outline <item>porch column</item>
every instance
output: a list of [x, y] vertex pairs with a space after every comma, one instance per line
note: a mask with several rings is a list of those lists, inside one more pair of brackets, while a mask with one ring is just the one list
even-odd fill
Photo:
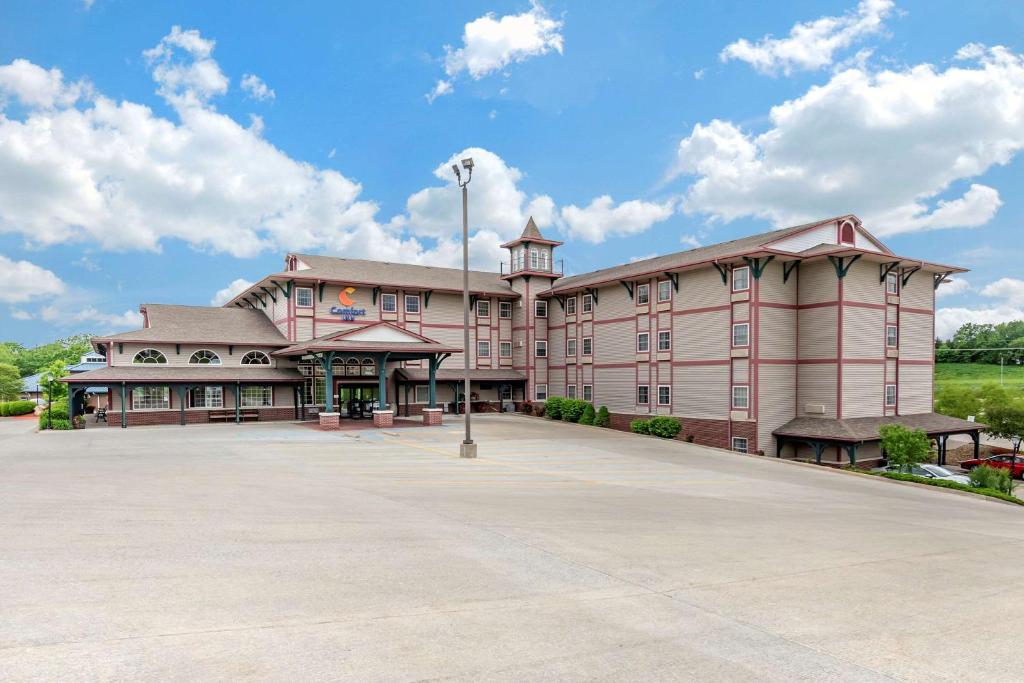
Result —
[[236, 380], [234, 401], [235, 399], [235, 421], [237, 425], [241, 422], [240, 413], [240, 381]]
[[974, 446], [974, 458], [977, 459], [980, 457], [980, 433], [977, 431], [971, 433], [972, 438]]
[[824, 442], [816, 442], [818, 441], [810, 443], [815, 452], [816, 465], [821, 465], [822, 455], [826, 445]]
[[850, 444], [845, 447], [848, 453], [849, 461], [851, 467], [856, 467], [856, 451], [857, 447], [856, 444]]
[[429, 359], [428, 400], [428, 408], [436, 408], [436, 374], [438, 363], [436, 354]]
[[69, 422], [73, 422], [74, 414], [74, 410], [75, 396], [78, 390], [74, 388], [74, 386], [68, 383], [68, 410], [67, 408]]
[[299, 399], [300, 389], [297, 385], [293, 387], [294, 420], [299, 420]]
[[325, 412], [330, 413], [334, 413], [333, 388], [333, 363], [335, 352], [332, 351], [320, 356], [320, 361], [324, 369], [325, 383]]
[[177, 385], [173, 387], [179, 398], [180, 408], [180, 425], [185, 426], [187, 421], [185, 410], [186, 394], [189, 387], [182, 385]]
[[127, 428], [126, 419], [126, 398], [127, 394], [126, 387], [126, 383], [122, 381], [121, 384], [121, 428]]
[[386, 381], [386, 363], [390, 353], [385, 353], [377, 355], [379, 387], [378, 410], [387, 410]]

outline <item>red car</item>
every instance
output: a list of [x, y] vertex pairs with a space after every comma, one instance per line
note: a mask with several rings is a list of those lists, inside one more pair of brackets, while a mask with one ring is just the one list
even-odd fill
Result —
[[964, 460], [960, 463], [960, 467], [966, 470], [970, 470], [981, 465], [988, 465], [988, 466], [1010, 470], [1012, 477], [1018, 477], [1024, 480], [1024, 456], [1019, 455], [1015, 458], [1009, 454], [1002, 454], [984, 458]]

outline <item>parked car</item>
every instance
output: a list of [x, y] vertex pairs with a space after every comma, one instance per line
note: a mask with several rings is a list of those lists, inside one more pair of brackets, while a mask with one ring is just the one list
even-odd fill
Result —
[[1002, 454], [985, 458], [973, 459], [961, 461], [960, 465], [962, 469], [970, 470], [976, 467], [983, 465], [1010, 470], [1012, 477], [1016, 477], [1024, 479], [1024, 456], [1018, 456], [1015, 458], [1009, 454]]
[[[970, 485], [970, 480], [968, 476], [956, 474], [940, 466], [931, 464], [920, 464], [912, 467], [908, 473], [917, 476], [945, 480], [963, 484]], [[899, 466], [891, 465], [884, 468], [885, 472], [906, 472]]]

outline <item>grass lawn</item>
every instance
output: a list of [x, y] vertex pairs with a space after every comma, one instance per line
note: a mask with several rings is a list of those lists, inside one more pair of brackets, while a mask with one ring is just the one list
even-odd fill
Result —
[[[1000, 366], [996, 364], [964, 363], [936, 363], [935, 372], [936, 390], [945, 385], [956, 385], [977, 387], [990, 382], [998, 384], [1000, 380]], [[1024, 365], [1008, 364], [1003, 367], [1003, 382], [1006, 387], [1012, 389], [1024, 390]]]

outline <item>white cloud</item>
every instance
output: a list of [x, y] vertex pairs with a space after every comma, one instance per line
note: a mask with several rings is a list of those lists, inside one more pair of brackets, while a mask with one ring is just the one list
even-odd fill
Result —
[[210, 306], [221, 306], [229, 301], [238, 294], [252, 286], [253, 282], [240, 278], [234, 280], [226, 287], [217, 291], [210, 301]]
[[0, 254], [0, 301], [8, 303], [20, 303], [36, 298], [52, 296], [62, 294], [66, 288], [60, 278], [51, 271], [24, 260], [15, 261]]
[[203, 38], [196, 29], [183, 30], [178, 26], [173, 26], [170, 34], [162, 38], [159, 44], [143, 53], [152, 70], [152, 77], [159, 87], [157, 92], [175, 106], [195, 106], [205, 103], [214, 96], [224, 94], [227, 90], [229, 81], [211, 55], [215, 46], [215, 41]]
[[835, 75], [825, 84], [771, 109], [769, 130], [755, 136], [731, 122], [719, 120], [697, 124], [690, 135], [679, 143], [677, 163], [668, 178], [684, 174], [697, 176], [687, 193], [683, 209], [688, 213], [702, 213], [726, 222], [746, 215], [764, 218], [780, 226], [826, 216], [855, 211], [876, 234], [887, 234], [954, 227], [976, 227], [990, 220], [1001, 204], [997, 190], [975, 182], [959, 198], [935, 200], [955, 185], [980, 176], [994, 165], [1006, 165], [1024, 146], [1024, 59], [1002, 47], [978, 51], [977, 63], [938, 70], [928, 63], [899, 71], [867, 72], [854, 68]]
[[861, 0], [855, 11], [841, 16], [828, 16], [794, 25], [787, 38], [778, 39], [767, 36], [754, 43], [741, 39], [725, 47], [719, 55], [722, 61], [737, 60], [746, 62], [759, 72], [770, 74], [783, 73], [787, 75], [795, 71], [820, 69], [833, 63], [835, 53], [866, 37], [881, 31], [885, 20], [891, 13], [894, 7], [893, 0]]
[[680, 236], [680, 243], [691, 248], [697, 248], [703, 245], [700, 240], [697, 236], [689, 234], [685, 234]]
[[332, 159], [335, 157], [336, 153], [336, 148], [332, 148], [327, 155], [328, 159]]
[[673, 214], [675, 202], [671, 200], [663, 203], [658, 203], [635, 200], [623, 202], [616, 206], [610, 196], [604, 195], [594, 199], [587, 207], [580, 208], [572, 204], [561, 209], [561, 218], [569, 235], [594, 243], [601, 243], [608, 237], [631, 235], [646, 231], [654, 224], [667, 219]]
[[50, 305], [40, 309], [39, 316], [42, 320], [66, 327], [78, 326], [86, 324], [93, 328], [95, 332], [103, 334], [128, 329], [142, 328], [143, 318], [139, 311], [127, 310], [120, 314], [104, 313], [92, 306], [76, 309], [69, 309], [64, 306]]
[[1002, 299], [1009, 305], [1020, 307], [1024, 307], [1024, 280], [1009, 277], [1005, 277], [987, 285], [981, 290], [981, 294], [985, 296]]
[[703, 80], [705, 76], [706, 70], [702, 68], [694, 72], [693, 76], [695, 80]]
[[642, 261], [656, 257], [657, 256], [656, 252], [640, 256], [634, 256], [629, 259], [629, 263], [634, 263]]
[[[1024, 280], [1006, 277], [988, 284], [980, 290], [981, 295], [1000, 300], [991, 305], [974, 308], [961, 307], [949, 308], [941, 308], [936, 311], [936, 337], [943, 339], [950, 338], [964, 323], [995, 324], [1024, 319]], [[966, 281], [957, 278], [952, 283], [941, 285], [937, 292]], [[965, 292], [968, 287], [961, 285]]]
[[62, 72], [55, 68], [47, 70], [24, 59], [16, 59], [8, 65], [0, 65], [0, 97], [12, 96], [28, 107], [47, 109], [57, 106], [70, 106], [81, 97], [90, 95], [91, 87], [85, 80], [65, 85]]
[[563, 53], [562, 22], [551, 18], [538, 1], [534, 0], [529, 11], [520, 14], [497, 17], [489, 13], [464, 25], [462, 47], [445, 46], [445, 71], [447, 79], [439, 80], [427, 98], [431, 102], [438, 97], [453, 92], [452, 80], [464, 72], [475, 81], [503, 69], [509, 65], [554, 52]]
[[960, 295], [973, 290], [970, 284], [967, 280], [960, 278], [950, 278], [938, 287], [935, 292], [936, 299], [941, 299]]
[[248, 73], [243, 75], [240, 83], [242, 90], [248, 94], [253, 99], [258, 101], [273, 100], [276, 96], [275, 91], [267, 86], [267, 84], [259, 77], [254, 74]]
[[18, 309], [11, 309], [10, 315], [13, 319], [23, 321], [29, 320], [33, 319], [33, 315], [29, 312], [24, 310]]

